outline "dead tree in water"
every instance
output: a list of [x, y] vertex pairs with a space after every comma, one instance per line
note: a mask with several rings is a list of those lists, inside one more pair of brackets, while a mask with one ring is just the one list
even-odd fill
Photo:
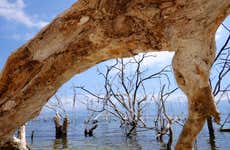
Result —
[[[216, 73], [213, 74], [216, 76], [211, 76], [210, 81], [211, 86], [213, 90], [212, 91], [213, 95], [217, 98], [217, 105], [224, 97], [225, 94], [230, 91], [230, 82], [227, 80], [229, 80], [230, 70], [230, 49], [229, 45], [230, 41], [230, 29], [226, 28], [228, 27], [222, 23], [221, 26], [222, 27], [228, 32], [228, 36], [225, 41], [223, 45], [217, 54], [213, 64], [213, 68], [212, 68]], [[208, 117], [207, 120], [207, 124], [209, 132], [210, 138], [210, 140], [214, 141], [215, 137], [215, 135], [212, 121], [212, 117]]]
[[[46, 104], [46, 107], [50, 109], [56, 113], [55, 117], [54, 118], [55, 129], [56, 133], [55, 132], [56, 138], [56, 139], [65, 138], [67, 138], [67, 133], [68, 129], [69, 119], [66, 111], [62, 102], [58, 97], [56, 94], [55, 97], [54, 95], [56, 102], [55, 100], [52, 104], [52, 102], [48, 102], [50, 103]], [[59, 123], [62, 121], [60, 120], [63, 120], [63, 124]]]
[[89, 137], [93, 136], [93, 134], [94, 130], [99, 126], [96, 124], [95, 124], [90, 128], [86, 127], [84, 131], [84, 133], [86, 137], [89, 136]]
[[[227, 117], [225, 119], [221, 125], [220, 130], [220, 132], [230, 132], [230, 128], [228, 127], [229, 128], [225, 128], [225, 126], [228, 122], [229, 125], [230, 121], [230, 112]], [[227, 99], [230, 106], [230, 98], [228, 94], [227, 93]]]
[[152, 97], [157, 107], [157, 115], [155, 121], [154, 119], [155, 129], [157, 133], [157, 140], [161, 141], [159, 142], [164, 142], [163, 140], [163, 136], [166, 135], [168, 135], [167, 149], [171, 149], [171, 147], [173, 140], [173, 132], [172, 127], [173, 123], [176, 123], [183, 126], [183, 125], [184, 124], [179, 121], [182, 120], [176, 117], [174, 118], [168, 115], [166, 108], [166, 103], [167, 99], [179, 88], [177, 88], [170, 90], [167, 91], [166, 87], [165, 83], [160, 89], [159, 93], [155, 96], [153, 93], [153, 97]]
[[[148, 74], [146, 70], [143, 68], [143, 64], [146, 58], [150, 57], [154, 59], [152, 55], [142, 54], [130, 59], [116, 59], [115, 63], [111, 66], [107, 66], [105, 72], [98, 70], [99, 74], [103, 77], [104, 81], [104, 92], [101, 94], [97, 94], [83, 87], [75, 87], [82, 90], [88, 94], [94, 97], [102, 106], [101, 110], [96, 110], [92, 108], [91, 110], [95, 112], [101, 112], [106, 111], [116, 117], [120, 120], [122, 126], [128, 127], [126, 135], [130, 136], [135, 129], [139, 127], [142, 128], [154, 128], [152, 127], [148, 127], [143, 118], [143, 110], [145, 106], [148, 99], [148, 95], [144, 86], [145, 82], [155, 79], [164, 78], [168, 78], [167, 74], [169, 71], [170, 66], [165, 67], [159, 71], [154, 73]], [[134, 71], [126, 68], [135, 68]]]
[[65, 117], [62, 126], [60, 122], [61, 118], [60, 120], [60, 114], [59, 116], [58, 112], [54, 118], [55, 127], [56, 131], [56, 139], [65, 138], [67, 138], [68, 124], [69, 121], [67, 117]]

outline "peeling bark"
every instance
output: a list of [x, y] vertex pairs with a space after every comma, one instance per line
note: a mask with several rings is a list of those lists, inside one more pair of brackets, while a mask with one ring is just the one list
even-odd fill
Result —
[[208, 83], [209, 71], [215, 55], [214, 48], [214, 33], [219, 25], [230, 12], [230, 0], [123, 0], [79, 0], [77, 3], [53, 20], [54, 21], [40, 31], [36, 36], [14, 52], [8, 59], [6, 64], [0, 75], [0, 142], [5, 143], [12, 135], [16, 128], [38, 115], [41, 109], [59, 87], [74, 75], [83, 71], [105, 60], [113, 58], [132, 56], [140, 52], [159, 51], [168, 50], [176, 52], [173, 62], [174, 71], [178, 84], [188, 97], [189, 103], [189, 117], [177, 144], [176, 149], [191, 149], [195, 138], [202, 128], [205, 120], [209, 116], [214, 116], [219, 122], [219, 115], [216, 109], [211, 91]]

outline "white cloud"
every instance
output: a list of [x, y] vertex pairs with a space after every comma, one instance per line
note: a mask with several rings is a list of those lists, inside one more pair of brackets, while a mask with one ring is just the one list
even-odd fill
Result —
[[[168, 65], [171, 65], [172, 59], [174, 55], [174, 52], [162, 51], [164, 52], [150, 52], [146, 54], [144, 59], [142, 63], [142, 68], [156, 68], [156, 67], [160, 68], [164, 67]], [[138, 60], [142, 58], [143, 57], [143, 53], [141, 53], [137, 55], [134, 57]], [[129, 60], [133, 58], [127, 58], [123, 61], [131, 61]], [[134, 66], [133, 66], [134, 68], [133, 69], [136, 67]]]
[[8, 0], [0, 0], [0, 17], [2, 17], [8, 20], [14, 21], [19, 23], [23, 24], [28, 27], [34, 27], [39, 28], [43, 27], [48, 24], [47, 22], [39, 20], [34, 20], [32, 17], [25, 13], [24, 8], [25, 8], [25, 4], [23, 0], [16, 0], [15, 2], [11, 2]]
[[33, 33], [29, 32], [31, 33], [21, 34], [16, 34], [18, 33], [13, 34], [6, 38], [9, 38], [17, 41], [20, 40], [28, 40], [32, 38], [34, 34], [35, 33]]
[[[145, 70], [146, 69], [152, 69], [156, 71], [159, 71], [159, 69], [164, 69], [162, 68], [166, 66], [172, 64], [172, 59], [175, 53], [176, 52], [163, 51], [161, 52], [150, 52], [146, 54], [144, 59], [141, 65], [141, 68]], [[107, 61], [103, 63], [100, 67], [98, 67], [101, 72], [105, 72], [106, 69], [105, 66], [111, 66], [115, 64], [116, 63], [115, 59], [113, 59], [108, 61]], [[130, 63], [126, 69], [128, 69], [125, 71], [131, 72], [135, 72], [136, 68], [137, 67], [135, 63], [132, 64]], [[129, 57], [124, 59], [124, 63], [130, 62], [134, 62], [133, 57]], [[118, 73], [118, 70], [115, 69], [110, 72], [111, 77]], [[144, 53], [141, 53], [137, 55], [134, 57], [138, 60], [141, 59]], [[119, 65], [116, 67], [120, 68], [121, 66]]]
[[146, 67], [154, 65], [160, 66], [171, 65], [171, 62], [174, 55], [174, 52], [162, 51], [164, 52], [153, 52], [147, 53], [147, 56], [155, 56], [153, 57], [148, 57], [144, 60], [143, 65], [147, 66]]
[[[76, 95], [76, 99], [75, 106], [73, 106], [73, 95], [59, 95], [58, 93], [58, 97], [61, 102], [63, 105], [65, 110], [69, 110], [77, 108], [77, 110], [87, 110], [87, 105], [91, 108], [95, 109], [96, 110], [100, 110], [102, 105], [99, 105], [99, 103], [97, 103], [97, 98], [93, 97], [93, 96], [86, 93], [84, 94], [78, 94]], [[55, 97], [53, 97], [55, 96], [51, 97], [48, 103], [48, 105], [52, 106], [57, 109], [59, 108], [57, 107], [63, 107], [60, 105], [58, 105], [58, 103]]]

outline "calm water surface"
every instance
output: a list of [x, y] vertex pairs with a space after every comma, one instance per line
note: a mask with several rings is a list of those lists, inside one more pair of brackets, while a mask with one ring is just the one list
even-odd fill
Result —
[[[35, 120], [28, 123], [27, 128], [27, 141], [30, 146], [33, 150], [50, 150], [54, 149], [85, 150], [166, 150], [166, 143], [159, 143], [155, 138], [155, 131], [146, 131], [138, 132], [141, 130], [138, 130], [137, 135], [130, 138], [126, 138], [123, 134], [118, 121], [112, 120], [107, 122], [103, 121], [99, 122], [99, 126], [95, 131], [94, 137], [84, 137], [84, 121], [86, 117], [86, 113], [77, 113], [80, 114], [74, 117], [72, 115], [68, 133], [68, 139], [64, 140], [55, 140], [55, 133], [54, 124], [52, 120], [53, 113], [45, 116], [47, 117], [41, 116]], [[214, 141], [213, 147], [211, 147], [207, 130], [206, 126], [200, 134], [196, 142], [196, 146], [198, 150], [230, 150], [230, 133], [222, 133], [218, 131], [219, 126], [215, 126], [216, 132], [216, 137]], [[179, 126], [174, 126], [174, 145], [177, 138], [182, 128]], [[30, 136], [33, 129], [34, 131], [34, 139], [32, 143]], [[225, 108], [223, 115], [228, 113], [230, 110]], [[173, 113], [177, 114], [178, 110]], [[167, 139], [164, 140], [167, 141]]]

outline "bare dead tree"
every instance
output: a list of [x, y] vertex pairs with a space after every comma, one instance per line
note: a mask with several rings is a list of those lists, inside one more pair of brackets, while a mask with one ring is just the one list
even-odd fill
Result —
[[[217, 54], [217, 55], [214, 61], [213, 68], [214, 70], [215, 68], [217, 73], [216, 78], [218, 79], [214, 80], [212, 78], [211, 83], [210, 81], [213, 91], [213, 95], [216, 96], [219, 94], [222, 94], [229, 91], [230, 87], [230, 83], [224, 84], [223, 84], [226, 78], [229, 74], [230, 70], [230, 47], [228, 47], [230, 42], [230, 31], [229, 34], [224, 44], [220, 50]], [[220, 99], [218, 99], [217, 104], [219, 103]]]
[[[214, 77], [213, 75], [210, 79], [210, 84], [213, 90], [213, 94], [217, 99], [216, 103], [217, 105], [224, 96], [226, 93], [230, 91], [230, 83], [228, 80], [230, 79], [228, 79], [230, 71], [230, 49], [229, 45], [230, 41], [230, 31], [227, 27], [227, 26], [222, 23], [222, 25], [226, 30], [229, 34], [220, 50], [218, 52], [214, 61], [213, 65], [213, 69], [215, 72]], [[214, 128], [213, 127], [212, 119], [213, 118], [209, 117], [207, 119], [207, 124], [209, 131], [210, 138], [213, 139], [215, 138]]]
[[[129, 127], [126, 134], [127, 136], [131, 135], [134, 130], [139, 127], [142, 128], [146, 128], [153, 129], [153, 127], [148, 127], [143, 118], [143, 110], [145, 106], [149, 96], [147, 93], [144, 85], [146, 81], [156, 79], [165, 78], [169, 80], [167, 73], [170, 72], [170, 66], [166, 66], [157, 72], [149, 74], [147, 72], [143, 67], [144, 60], [148, 57], [154, 57], [146, 54], [142, 54], [131, 59], [116, 59], [114, 64], [110, 66], [106, 66], [106, 71], [104, 72], [98, 70], [99, 74], [103, 77], [104, 81], [104, 90], [102, 94], [97, 94], [93, 92], [82, 86], [75, 87], [82, 90], [93, 97], [103, 105], [99, 110], [90, 109], [95, 112], [101, 112], [106, 111], [116, 117], [120, 120], [122, 126]], [[132, 68], [131, 70], [126, 69], [128, 68]]]
[[78, 102], [85, 105], [88, 112], [89, 112], [88, 116], [85, 120], [84, 122], [85, 128], [84, 132], [85, 136], [86, 137], [90, 137], [94, 135], [94, 131], [98, 126], [97, 122], [98, 123], [97, 119], [100, 117], [103, 112], [104, 111], [99, 110], [98, 112], [95, 108], [94, 110], [92, 106], [94, 102], [94, 100], [93, 100], [87, 95], [77, 94], [76, 89], [73, 85], [73, 108], [75, 107], [77, 96], [83, 96], [83, 98], [78, 98]]
[[[228, 122], [229, 124], [230, 118], [230, 113], [229, 113], [221, 125], [220, 130], [222, 132], [230, 132], [230, 128], [224, 128], [224, 127]], [[227, 99], [229, 104], [230, 104], [230, 98], [228, 94], [227, 95]]]
[[166, 85], [165, 83], [163, 86], [161, 86], [159, 91], [157, 95], [153, 94], [152, 98], [155, 103], [157, 107], [157, 112], [156, 117], [154, 121], [155, 128], [157, 135], [157, 140], [160, 140], [158, 141], [163, 142], [163, 136], [166, 135], [168, 136], [167, 149], [171, 149], [171, 147], [173, 140], [173, 131], [172, 127], [173, 123], [176, 123], [182, 126], [183, 126], [184, 123], [180, 121], [183, 120], [177, 117], [172, 117], [169, 115], [168, 114], [166, 108], [166, 103], [167, 99], [179, 88], [170, 89], [168, 88], [167, 90]]

